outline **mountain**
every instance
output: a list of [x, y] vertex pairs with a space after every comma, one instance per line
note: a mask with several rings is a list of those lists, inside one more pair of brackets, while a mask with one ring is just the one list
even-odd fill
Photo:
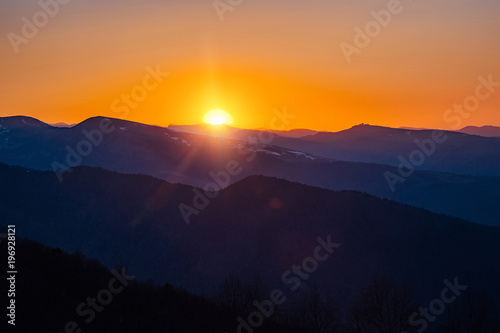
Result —
[[[23, 274], [18, 274], [16, 280], [16, 294], [15, 298], [18, 309], [17, 317], [15, 322], [17, 331], [26, 333], [37, 332], [71, 332], [65, 329], [69, 322], [74, 322], [78, 329], [70, 331], [111, 332], [133, 333], [144, 332], [180, 332], [184, 333], [201, 332], [219, 333], [227, 331], [236, 332], [238, 324], [235, 318], [241, 314], [230, 311], [226, 308], [211, 301], [167, 284], [160, 286], [138, 281], [123, 267], [115, 267], [112, 272], [95, 260], [89, 260], [80, 253], [70, 255], [58, 249], [49, 248], [36, 242], [19, 240], [16, 247], [17, 258], [22, 264]], [[289, 327], [268, 321], [258, 330], [264, 333], [289, 332], [300, 333]], [[106, 301], [95, 306], [101, 311], [93, 311], [88, 299], [95, 296]], [[0, 329], [4, 332], [13, 331], [6, 319], [0, 323]], [[7, 242], [0, 242], [0, 250], [7, 254]], [[110, 285], [115, 289], [110, 299], [103, 298], [110, 289]], [[7, 295], [7, 284], [3, 283], [0, 289], [3, 295]], [[121, 281], [117, 276], [125, 277]], [[45, 306], [39, 306], [41, 301]]]
[[430, 130], [427, 128], [421, 128], [411, 127], [401, 126], [403, 127], [399, 127], [399, 129], [410, 130]]
[[[326, 250], [320, 253], [323, 261], [311, 273], [305, 284], [316, 283], [328, 289], [341, 303], [345, 303], [375, 276], [385, 276], [394, 281], [406, 283], [413, 288], [420, 302], [429, 302], [441, 288], [443, 279], [457, 278], [466, 285], [487, 286], [490, 295], [500, 295], [500, 258], [494, 254], [500, 250], [500, 229], [471, 223], [356, 192], [349, 191], [335, 192], [268, 177], [250, 177], [232, 185], [207, 201], [196, 197], [197, 189], [184, 185], [172, 184], [144, 175], [125, 175], [94, 168], [75, 168], [63, 183], [55, 182], [52, 173], [0, 165], [0, 210], [3, 224], [15, 224], [18, 235], [70, 252], [79, 251], [90, 258], [98, 259], [111, 268], [121, 264], [129, 267], [130, 273], [143, 281], [150, 278], [159, 283], [168, 282], [195, 292], [212, 289], [228, 274], [233, 273], [246, 278], [259, 274], [267, 285], [289, 290], [293, 275], [281, 276], [294, 265], [303, 265], [319, 245]], [[179, 208], [181, 204], [199, 209], [187, 225]]]
[[51, 126], [56, 127], [67, 128], [75, 126], [75, 124], [69, 124], [62, 122], [57, 122], [59, 123], [50, 124]]
[[205, 124], [185, 125], [176, 125], [172, 124], [168, 126], [168, 129], [176, 132], [180, 132], [200, 135], [217, 137], [221, 138], [232, 139], [236, 139], [232, 136], [236, 133], [240, 131], [240, 129], [223, 124], [221, 125], [214, 125], [203, 123]]
[[168, 128], [176, 131], [194, 134], [203, 135], [235, 140], [245, 140], [249, 136], [256, 136], [262, 132], [269, 132], [279, 136], [293, 138], [298, 138], [318, 133], [317, 131], [306, 129], [294, 129], [286, 131], [282, 130], [274, 130], [261, 128], [249, 130], [236, 128], [226, 125], [218, 125], [216, 126], [208, 124], [198, 124], [196, 125], [169, 125]]
[[[285, 148], [300, 151], [308, 154], [333, 160], [381, 164], [397, 167], [400, 163], [399, 157], [409, 160], [412, 153], [421, 151], [424, 155], [423, 163], [416, 163], [412, 165], [418, 170], [424, 170], [475, 176], [500, 176], [500, 134], [496, 136], [497, 128], [491, 126], [469, 133], [463, 130], [459, 132], [418, 129], [404, 127], [400, 129], [362, 124], [340, 132], [313, 132], [307, 135], [289, 135], [285, 132], [267, 130], [277, 134], [272, 144]], [[223, 126], [216, 130], [209, 125], [195, 125], [191, 126], [168, 126], [182, 132], [212, 136], [234, 140], [245, 140], [250, 136], [256, 136], [266, 130], [246, 130]], [[433, 132], [442, 132], [439, 142], [435, 142]]]
[[313, 155], [336, 160], [350, 161], [381, 164], [395, 166], [400, 164], [399, 156], [407, 161], [412, 158], [416, 162], [412, 164], [416, 169], [476, 176], [500, 176], [500, 138], [487, 138], [449, 131], [439, 132], [431, 130], [408, 130], [366, 125], [359, 125], [347, 130], [334, 133], [320, 133], [295, 139], [289, 138], [277, 137], [273, 144], [286, 148], [301, 151]]
[[[56, 128], [30, 118], [0, 118], [0, 124], [3, 129], [0, 135], [0, 162], [41, 170], [56, 170], [60, 181], [71, 171], [63, 171], [79, 165], [94, 166], [125, 173], [136, 173], [152, 175], [170, 181], [202, 186], [210, 180], [209, 173], [225, 169], [228, 161], [236, 160], [242, 162], [252, 159], [251, 170], [244, 171], [259, 174], [270, 167], [291, 161], [307, 163], [318, 159], [309, 155], [280, 149], [266, 149], [267, 145], [256, 143], [252, 145], [245, 142], [184, 133], [171, 129], [109, 118], [95, 117], [87, 120], [71, 128]], [[33, 129], [35, 122], [38, 127]]]
[[11, 130], [22, 129], [29, 129], [50, 128], [51, 126], [37, 119], [31, 117], [21, 116], [13, 116], [11, 117], [0, 117], [0, 129], [1, 133], [6, 133]]
[[[180, 183], [201, 187], [214, 182], [222, 188], [252, 175], [262, 175], [282, 178], [318, 187], [334, 190], [354, 190], [394, 200], [414, 206], [480, 223], [500, 226], [500, 213], [496, 204], [500, 199], [500, 178], [463, 176], [434, 172], [416, 171], [402, 183], [395, 184], [393, 192], [386, 179], [387, 172], [398, 176], [398, 167], [364, 163], [335, 161], [274, 145], [284, 138], [264, 132], [260, 132], [266, 144], [259, 141], [259, 134], [255, 134], [253, 143], [242, 141], [178, 132], [174, 129], [151, 126], [122, 120], [97, 117], [90, 119], [72, 128], [55, 128], [32, 119], [16, 118], [1, 118], [5, 130], [0, 135], [0, 162], [41, 170], [51, 170], [55, 164], [55, 171], [52, 175], [54, 181], [65, 180], [70, 173], [61, 169], [72, 165], [93, 166], [123, 173], [149, 175], [175, 183]], [[104, 134], [100, 130], [101, 124], [107, 120], [113, 129], [110, 133]], [[85, 157], [76, 151], [88, 148], [92, 150]], [[230, 176], [226, 169], [236, 166]]]
[[460, 130], [461, 133], [464, 133], [472, 135], [476, 135], [486, 137], [499, 137], [500, 139], [500, 127], [490, 126], [485, 126], [479, 127], [473, 126], [469, 126]]
[[261, 129], [262, 130], [266, 130], [271, 132], [277, 135], [284, 137], [298, 138], [318, 133], [318, 131], [311, 130], [307, 129], [294, 129], [286, 131], [277, 130]]
[[[399, 156], [409, 161], [411, 154], [425, 154], [421, 164], [418, 155], [413, 166], [418, 170], [424, 170], [475, 176], [500, 176], [500, 135], [496, 135], [498, 129], [493, 127], [483, 128], [480, 132], [483, 137], [478, 137], [476, 133], [467, 134], [464, 132], [440, 131], [426, 129], [392, 128], [362, 124], [340, 132], [314, 132], [309, 135], [292, 136], [277, 130], [273, 145], [333, 160], [369, 163], [396, 166], [400, 164]], [[208, 125], [195, 125], [193, 126], [168, 126], [172, 128], [184, 132], [236, 140], [245, 140], [250, 136], [255, 136], [264, 131], [238, 129], [230, 127], [221, 127], [219, 131], [215, 131]], [[440, 142], [434, 141], [438, 137]]]

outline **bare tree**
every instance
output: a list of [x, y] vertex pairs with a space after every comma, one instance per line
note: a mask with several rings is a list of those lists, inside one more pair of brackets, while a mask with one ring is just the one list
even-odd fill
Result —
[[239, 276], [232, 274], [225, 276], [225, 277], [215, 296], [216, 303], [226, 307], [236, 312], [240, 312], [244, 310], [245, 296], [245, 288]]
[[384, 278], [374, 278], [364, 291], [362, 291], [358, 299], [354, 305], [350, 316], [349, 331], [357, 333], [399, 333], [409, 328], [409, 316], [415, 311], [416, 307], [413, 301], [410, 290], [407, 286], [400, 286], [396, 285]]
[[336, 311], [327, 295], [318, 285], [314, 284], [311, 288], [302, 290], [295, 305], [292, 309], [291, 318], [291, 323], [300, 328], [301, 332], [314, 333], [332, 333], [336, 327], [337, 321]]
[[224, 279], [215, 296], [215, 300], [217, 304], [227, 307], [233, 311], [239, 313], [247, 313], [254, 310], [254, 306], [253, 302], [262, 300], [266, 294], [266, 288], [260, 276], [256, 275], [252, 283], [245, 284], [240, 277], [234, 274], [228, 274]]
[[496, 333], [500, 332], [500, 327], [498, 321], [500, 317], [498, 310], [490, 296], [485, 292], [479, 292], [470, 286], [454, 303], [449, 305], [447, 309], [447, 321], [444, 332], [449, 333]]

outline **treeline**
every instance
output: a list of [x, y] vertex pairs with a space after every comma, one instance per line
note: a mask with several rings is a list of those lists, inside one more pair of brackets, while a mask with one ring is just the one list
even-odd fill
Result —
[[[89, 260], [80, 254], [68, 254], [58, 249], [48, 248], [34, 241], [18, 240], [16, 254], [18, 269], [16, 285], [16, 327], [9, 326], [4, 314], [0, 326], [0, 332], [47, 333], [71, 332], [134, 333], [174, 332], [185, 333], [203, 332], [212, 333], [236, 332], [238, 324], [235, 318], [238, 314], [208, 299], [190, 294], [184, 290], [169, 285], [159, 286], [149, 283], [139, 282], [129, 277], [125, 267], [117, 267], [113, 273], [95, 260]], [[258, 332], [293, 332], [287, 326], [267, 320]], [[8, 284], [1, 282], [0, 289], [3, 310], [7, 307], [6, 298]], [[7, 253], [6, 242], [0, 241], [0, 253]], [[6, 280], [5, 269], [0, 273], [2, 281]]]
[[[401, 333], [420, 332], [465, 333], [500, 333], [500, 312], [496, 304], [498, 298], [474, 287], [462, 285], [457, 279], [448, 281], [443, 285], [443, 289], [427, 304], [417, 304], [409, 287], [404, 285], [399, 285], [385, 278], [375, 278], [362, 290], [351, 304], [343, 308], [339, 307], [334, 297], [328, 291], [314, 283], [299, 290], [285, 302], [271, 311], [272, 306], [264, 301], [273, 292], [266, 289], [258, 277], [246, 285], [237, 275], [230, 275], [225, 278], [214, 299], [216, 303], [240, 314], [246, 325], [241, 326], [257, 330], [259, 328], [251, 325], [256, 323], [256, 315], [250, 315], [257, 311], [263, 314], [270, 314], [270, 320], [293, 327], [295, 332], [306, 333]], [[252, 332], [250, 329], [241, 332]]]
[[[408, 287], [395, 284], [383, 278], [375, 278], [347, 308], [340, 308], [327, 290], [313, 284], [286, 296], [267, 288], [258, 275], [250, 281], [244, 281], [236, 275], [228, 275], [217, 289], [207, 297], [196, 296], [167, 284], [162, 286], [137, 281], [128, 275], [124, 266], [110, 271], [95, 260], [89, 260], [80, 254], [70, 255], [58, 249], [48, 248], [38, 243], [26, 240], [17, 243], [18, 271], [16, 285], [16, 328], [10, 327], [4, 317], [0, 326], [2, 332], [17, 331], [25, 333], [35, 332], [60, 333], [104, 332], [125, 333], [183, 332], [190, 333], [258, 332], [267, 333], [399, 333], [404, 331], [413, 332], [424, 327], [422, 323], [412, 327], [408, 322], [413, 313], [417, 313], [416, 321], [427, 317], [421, 315]], [[491, 296], [469, 287], [434, 320], [427, 319], [427, 326], [421, 331], [455, 333], [487, 333], [500, 332], [498, 325], [500, 316], [493, 303]], [[7, 292], [7, 284], [2, 283], [0, 293], [4, 296]], [[0, 253], [6, 253], [6, 241], [0, 243]]]

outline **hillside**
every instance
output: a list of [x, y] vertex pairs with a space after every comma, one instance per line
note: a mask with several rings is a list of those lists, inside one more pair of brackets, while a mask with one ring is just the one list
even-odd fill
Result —
[[0, 208], [3, 224], [17, 224], [18, 235], [72, 252], [80, 251], [88, 257], [98, 259], [110, 268], [123, 263], [141, 280], [152, 279], [159, 283], [168, 282], [195, 292], [212, 289], [228, 274], [234, 273], [244, 277], [260, 274], [268, 285], [282, 286], [281, 275], [288, 269], [311, 255], [320, 237], [341, 244], [328, 261], [321, 265], [310, 281], [327, 287], [343, 304], [374, 276], [388, 276], [391, 280], [411, 285], [422, 302], [434, 294], [444, 278], [460, 277], [464, 282], [488, 288], [492, 295], [500, 295], [499, 281], [500, 259], [495, 255], [500, 249], [500, 229], [482, 226], [356, 192], [334, 192], [268, 177], [251, 177], [232, 185], [202, 207], [197, 215], [190, 216], [190, 225], [186, 224], [179, 209], [180, 203], [194, 207], [195, 192], [190, 186], [171, 184], [148, 176], [120, 174], [92, 168], [76, 168], [62, 184], [53, 181], [51, 173], [1, 166]]
[[[175, 183], [180, 183], [201, 187], [214, 181], [214, 175], [226, 172], [230, 163], [238, 163], [230, 177], [222, 177], [218, 183], [223, 187], [254, 175], [277, 177], [304, 184], [334, 190], [354, 190], [393, 200], [479, 223], [500, 226], [500, 210], [496, 204], [500, 199], [500, 177], [481, 177], [465, 176], [429, 171], [418, 171], [394, 184], [389, 184], [386, 174], [397, 176], [401, 174], [397, 166], [333, 160], [278, 146], [284, 138], [277, 136], [263, 136], [265, 143], [260, 141], [255, 131], [248, 131], [255, 134], [253, 142], [183, 133], [170, 129], [115, 119], [98, 117], [89, 119], [71, 128], [55, 128], [31, 118], [21, 117], [0, 118], [4, 130], [0, 135], [0, 162], [41, 170], [54, 170], [53, 177], [54, 182], [65, 180], [73, 166], [85, 166], [98, 167], [123, 173], [149, 175]], [[103, 122], [109, 125], [111, 132], [105, 134], [100, 130]], [[374, 132], [387, 130], [375, 127]], [[314, 145], [322, 148], [323, 143], [319, 142]], [[79, 149], [85, 156], [78, 154]]]

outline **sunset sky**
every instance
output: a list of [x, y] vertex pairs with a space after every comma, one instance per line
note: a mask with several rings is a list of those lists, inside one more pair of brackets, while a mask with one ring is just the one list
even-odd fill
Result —
[[[407, 126], [451, 129], [454, 124], [443, 119], [445, 111], [475, 93], [479, 76], [490, 76], [500, 83], [500, 0], [401, 0], [401, 13], [392, 15], [392, 21], [348, 62], [339, 45], [343, 42], [354, 45], [355, 26], [362, 28], [374, 19], [369, 12], [387, 9], [388, 0], [301, 0], [244, 0], [220, 19], [212, 0], [101, 0], [69, 1], [24, 43], [18, 45], [17, 54], [12, 42], [12, 33], [22, 37], [23, 16], [31, 22], [41, 8], [35, 0], [0, 0], [0, 30], [3, 35], [0, 45], [1, 99], [0, 116], [27, 115], [49, 123], [62, 122], [75, 123], [90, 117], [100, 115], [160, 125], [201, 123], [205, 113], [213, 109], [227, 110], [234, 118], [233, 126], [248, 128], [268, 127], [275, 108], [287, 110], [296, 116], [287, 128], [307, 128], [331, 131], [345, 129], [361, 122], [392, 127]], [[500, 125], [500, 86], [461, 125]], [[142, 85], [148, 70], [158, 68], [170, 74], [156, 86], [152, 80], [147, 81], [152, 88], [143, 99], [127, 112], [115, 112], [125, 105], [119, 98]]]

